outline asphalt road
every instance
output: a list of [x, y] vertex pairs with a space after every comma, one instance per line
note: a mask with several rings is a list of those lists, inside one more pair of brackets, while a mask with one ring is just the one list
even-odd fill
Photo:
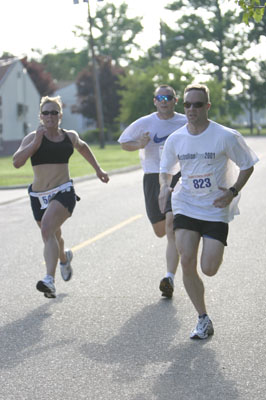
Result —
[[215, 328], [215, 336], [205, 341], [190, 341], [189, 334], [196, 322], [196, 314], [184, 290], [179, 269], [176, 279], [175, 295], [172, 300], [162, 299], [158, 289], [159, 282], [165, 271], [165, 239], [155, 238], [145, 213], [142, 189], [142, 174], [140, 170], [112, 176], [107, 186], [96, 179], [76, 184], [76, 190], [82, 199], [77, 205], [72, 218], [65, 223], [63, 230], [66, 245], [74, 250], [73, 266], [74, 274], [71, 282], [63, 283], [58, 270], [56, 279], [57, 299], [47, 300], [35, 288], [36, 283], [44, 274], [40, 233], [32, 217], [28, 199], [24, 198], [0, 206], [0, 237], [1, 241], [0, 298], [0, 399], [13, 400], [51, 399], [56, 400], [198, 400], [265, 399], [266, 382], [265, 339], [265, 293], [266, 223], [265, 198], [266, 138], [254, 138], [247, 140], [261, 158], [254, 173], [243, 192], [240, 204], [241, 214], [231, 223], [228, 244], [221, 269], [214, 278], [203, 277], [206, 287], [206, 303]]

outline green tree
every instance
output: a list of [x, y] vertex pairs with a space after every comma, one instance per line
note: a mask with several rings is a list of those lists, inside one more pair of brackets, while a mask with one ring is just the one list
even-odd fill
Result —
[[[164, 55], [168, 58], [174, 56], [178, 57], [181, 63], [185, 61], [190, 61], [194, 63], [195, 72], [215, 75], [219, 82], [226, 81], [226, 87], [228, 91], [233, 88], [233, 78], [239, 74], [239, 66], [243, 63], [244, 53], [250, 46], [244, 29], [238, 35], [241, 18], [234, 10], [224, 8], [224, 2], [215, 0], [177, 0], [168, 5], [167, 8], [172, 11], [177, 13], [178, 17], [175, 29], [170, 28], [167, 24], [162, 23]], [[157, 52], [161, 51], [158, 46]]]
[[258, 0], [235, 0], [235, 4], [236, 3], [241, 7], [244, 12], [243, 13], [243, 21], [247, 24], [249, 24], [250, 20], [255, 20], [256, 23], [260, 22], [263, 18], [265, 10], [266, 3], [262, 1]]
[[[119, 121], [126, 125], [143, 116], [156, 111], [153, 102], [153, 93], [157, 86], [161, 84], [168, 84], [175, 89], [179, 100], [176, 109], [177, 112], [184, 113], [183, 102], [183, 93], [186, 86], [193, 82], [193, 77], [189, 74], [184, 74], [180, 69], [169, 64], [168, 60], [163, 60], [155, 62], [144, 71], [140, 68], [128, 69], [127, 74], [119, 78], [122, 86], [121, 94]], [[212, 105], [209, 113], [209, 117], [220, 123], [228, 125], [231, 121], [228, 115], [225, 111], [227, 107], [226, 93], [224, 89], [223, 82], [219, 82], [215, 77], [206, 82], [210, 90], [211, 96], [211, 101]]]
[[[126, 3], [123, 3], [117, 7], [112, 3], [106, 3], [102, 8], [97, 9], [95, 17], [91, 18], [95, 52], [98, 55], [111, 57], [114, 62], [118, 64], [123, 60], [130, 60], [132, 51], [137, 49], [140, 47], [135, 42], [136, 35], [142, 31], [141, 18], [128, 18], [126, 14], [128, 7]], [[77, 26], [77, 30], [75, 34], [80, 37], [83, 37], [88, 44], [89, 42], [89, 25], [86, 31], [83, 27]]]
[[242, 109], [239, 103], [235, 101], [230, 104], [231, 111], [229, 116], [228, 109], [228, 97], [224, 88], [224, 82], [219, 82], [216, 77], [210, 79], [205, 83], [208, 87], [210, 91], [210, 96], [211, 106], [210, 110], [208, 114], [210, 119], [212, 119], [217, 122], [227, 126], [232, 126], [231, 115], [236, 116], [240, 113]]
[[0, 57], [1, 60], [13, 58], [14, 58], [16, 57], [12, 54], [8, 52], [3, 52], [1, 56]]
[[86, 49], [78, 53], [73, 50], [67, 50], [54, 54], [47, 54], [43, 56], [41, 62], [44, 66], [47, 71], [53, 76], [53, 78], [59, 81], [71, 81], [75, 80], [79, 72], [83, 69], [88, 65], [88, 50]]
[[[116, 121], [119, 111], [119, 104], [120, 98], [119, 91], [121, 88], [119, 77], [125, 73], [123, 68], [113, 64], [111, 59], [108, 57], [98, 56], [97, 59], [99, 79], [102, 99], [104, 122], [109, 132], [114, 131], [116, 127]], [[85, 68], [79, 75], [77, 79], [78, 98], [79, 100], [75, 111], [89, 118], [96, 120], [97, 119], [93, 79], [93, 73], [92, 68]]]
[[242, 18], [241, 14], [237, 12], [237, 8], [234, 9], [226, 7], [225, 2], [220, 0], [177, 0], [166, 6], [169, 10], [176, 13], [178, 18], [174, 28], [170, 27], [162, 21], [161, 25], [162, 41], [163, 46], [155, 46], [151, 49], [153, 56], [170, 58], [175, 57], [176, 62], [179, 63], [181, 69], [186, 68], [188, 61], [193, 67], [193, 75], [196, 76], [199, 74], [204, 75], [203, 79], [209, 77], [216, 78], [218, 82], [222, 83], [224, 94], [226, 101], [226, 109], [222, 108], [220, 114], [235, 116], [241, 111], [241, 107], [238, 102], [235, 95], [232, 95], [235, 91], [236, 86], [246, 73], [246, 67], [248, 62], [246, 58], [246, 52], [254, 42], [259, 41], [259, 35], [263, 34], [265, 27], [262, 20], [258, 25], [260, 28], [260, 33], [255, 33], [249, 38], [251, 28], [242, 23]]
[[[182, 98], [185, 86], [191, 82], [192, 78], [189, 74], [185, 74], [179, 69], [173, 66], [170, 66], [167, 60], [163, 60], [163, 61], [155, 63], [144, 70], [141, 68], [128, 69], [126, 75], [120, 77], [120, 83], [122, 88], [119, 92], [121, 96], [119, 120], [121, 123], [128, 124], [144, 115], [151, 113], [156, 110], [153, 104], [153, 94], [156, 87], [161, 84], [168, 84], [176, 90], [178, 97]], [[181, 99], [177, 106], [177, 111], [183, 113], [183, 107]]]
[[250, 42], [254, 42], [259, 43], [261, 38], [266, 36], [266, 17], [264, 16], [260, 21], [255, 24], [253, 22], [253, 29], [250, 30], [248, 37]]

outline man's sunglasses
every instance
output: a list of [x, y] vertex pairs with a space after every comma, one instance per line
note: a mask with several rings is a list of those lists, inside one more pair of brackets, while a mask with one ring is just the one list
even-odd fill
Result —
[[172, 95], [157, 95], [154, 97], [157, 101], [162, 102], [163, 100], [167, 101], [170, 101], [174, 99], [174, 96]]
[[54, 116], [59, 114], [59, 111], [53, 110], [51, 111], [42, 111], [41, 114], [46, 116], [49, 115], [54, 115]]
[[204, 107], [202, 106], [207, 103], [202, 102], [195, 102], [193, 103], [189, 102], [185, 102], [183, 103], [184, 107], [189, 109], [192, 105], [194, 109], [195, 108], [199, 108]]

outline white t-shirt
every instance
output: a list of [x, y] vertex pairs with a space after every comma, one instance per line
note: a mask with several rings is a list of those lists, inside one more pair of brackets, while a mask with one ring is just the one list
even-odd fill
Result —
[[163, 150], [161, 162], [160, 172], [165, 173], [170, 173], [172, 165], [179, 163], [182, 177], [180, 182], [176, 187], [172, 195], [172, 208], [174, 214], [182, 214], [194, 218], [203, 220], [228, 222], [232, 220], [236, 214], [239, 214], [238, 206], [239, 196], [233, 199], [229, 206], [225, 208], [217, 208], [213, 206], [213, 201], [224, 193], [217, 187], [229, 188], [234, 184], [237, 178], [239, 171], [247, 169], [254, 165], [259, 159], [256, 155], [247, 145], [242, 136], [239, 132], [210, 121], [208, 128], [202, 133], [197, 135], [193, 135], [188, 132], [186, 125], [171, 135], [167, 140]]
[[[187, 121], [186, 115], [175, 113], [172, 118], [165, 120], [159, 118], [156, 111], [152, 114], [142, 117], [135, 121], [124, 130], [118, 140], [119, 143], [126, 143], [130, 141], [135, 141], [139, 140], [142, 134], [149, 131], [150, 142], [145, 147], [144, 149], [140, 149], [139, 152], [141, 163], [144, 173], [159, 173], [160, 169], [160, 159], [164, 143], [169, 135], [184, 125]], [[177, 168], [173, 168], [173, 174], [178, 172]]]

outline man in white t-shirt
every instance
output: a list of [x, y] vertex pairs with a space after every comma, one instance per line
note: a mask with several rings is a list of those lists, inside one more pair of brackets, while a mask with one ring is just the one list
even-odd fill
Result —
[[216, 274], [221, 264], [228, 233], [228, 224], [238, 212], [239, 193], [248, 180], [254, 169], [253, 165], [258, 161], [256, 154], [249, 148], [240, 133], [216, 123], [208, 119], [208, 112], [210, 108], [209, 89], [204, 85], [188, 85], [184, 93], [184, 107], [188, 122], [185, 126], [173, 133], [166, 141], [161, 159], [160, 174], [160, 182], [161, 186], [159, 198], [160, 209], [163, 209], [169, 195], [172, 190], [169, 183], [172, 176], [171, 169], [178, 161], [182, 177], [172, 194], [172, 208], [174, 216], [174, 227], [177, 249], [179, 253], [183, 272], [183, 280], [185, 288], [199, 316], [197, 324], [189, 336], [192, 338], [205, 339], [214, 333], [213, 324], [207, 314], [204, 296], [204, 285], [197, 272], [197, 262], [199, 243], [202, 236], [201, 270], [205, 274], [210, 277]]
[[[179, 259], [175, 243], [175, 239], [173, 229], [173, 215], [171, 209], [171, 202], [170, 195], [164, 210], [160, 211], [158, 201], [158, 197], [160, 189], [159, 179], [160, 161], [163, 145], [170, 134], [184, 125], [187, 121], [185, 116], [174, 111], [177, 100], [176, 94], [174, 89], [167, 85], [161, 85], [154, 91], [154, 105], [158, 111], [140, 118], [125, 129], [118, 140], [123, 150], [130, 151], [134, 151], [139, 150], [141, 164], [144, 172], [143, 185], [146, 209], [147, 215], [151, 223], [156, 236], [161, 237], [167, 235], [167, 244], [166, 255], [167, 271], [166, 275], [161, 281], [159, 287], [164, 297], [171, 298], [174, 288], [174, 279], [178, 264]], [[173, 178], [170, 186], [174, 187], [180, 176], [177, 168], [173, 167]]]

